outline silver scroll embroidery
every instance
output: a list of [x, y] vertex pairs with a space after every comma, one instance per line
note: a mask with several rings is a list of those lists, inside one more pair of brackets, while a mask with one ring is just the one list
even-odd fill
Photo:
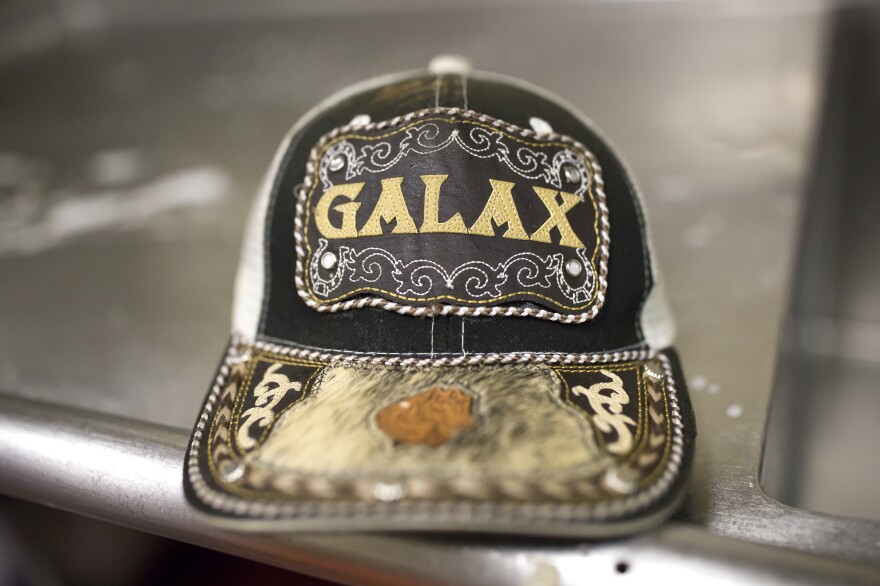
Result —
[[584, 283], [575, 287], [569, 283], [564, 270], [565, 259], [562, 253], [554, 253], [543, 256], [529, 252], [520, 252], [497, 264], [471, 260], [449, 269], [432, 260], [420, 259], [404, 262], [385, 249], [374, 247], [358, 250], [342, 245], [337, 252], [339, 260], [334, 272], [325, 278], [319, 261], [329, 242], [321, 237], [316, 251], [312, 254], [309, 270], [313, 291], [320, 297], [326, 298], [346, 280], [353, 282], [376, 283], [387, 270], [397, 284], [396, 293], [402, 295], [433, 296], [437, 297], [462, 292], [474, 298], [494, 299], [502, 296], [501, 288], [512, 276], [523, 289], [549, 289], [554, 283], [572, 304], [585, 304], [593, 297], [596, 279], [591, 261], [583, 248], [573, 249], [584, 266]]
[[454, 144], [471, 155], [483, 159], [496, 158], [513, 172], [526, 179], [541, 180], [558, 189], [563, 189], [562, 170], [564, 165], [573, 165], [580, 172], [578, 184], [571, 192], [583, 198], [589, 189], [592, 176], [582, 157], [567, 148], [561, 149], [552, 156], [518, 144], [516, 140], [500, 132], [476, 125], [466, 132], [450, 123], [428, 122], [406, 129], [404, 139], [394, 144], [387, 141], [356, 146], [351, 142], [344, 140], [329, 146], [319, 162], [318, 175], [325, 191], [334, 184], [330, 176], [330, 162], [339, 157], [345, 158], [345, 179], [349, 181], [365, 173], [376, 173], [388, 170], [397, 163], [411, 154], [424, 155], [437, 152]]

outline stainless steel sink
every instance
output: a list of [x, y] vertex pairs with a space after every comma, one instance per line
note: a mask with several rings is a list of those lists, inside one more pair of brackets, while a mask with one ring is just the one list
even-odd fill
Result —
[[[653, 580], [697, 575], [702, 583], [880, 581], [880, 508], [870, 487], [877, 486], [877, 375], [878, 273], [872, 254], [878, 210], [878, 91], [877, 19], [868, 8], [841, 12], [824, 0], [617, 2], [466, 0], [254, 2], [222, 0], [206, 7], [170, 0], [142, 2], [9, 0], [0, 13], [0, 493], [349, 583], [582, 584], [585, 577]], [[644, 191], [654, 245], [678, 327], [678, 347], [688, 376], [699, 432], [690, 496], [674, 521], [636, 539], [608, 543], [385, 534], [243, 534], [210, 526], [187, 505], [181, 488], [183, 448], [228, 333], [230, 299], [242, 226], [255, 187], [285, 130], [314, 103], [350, 82], [391, 71], [420, 67], [445, 51], [466, 54], [480, 68], [515, 75], [557, 92], [589, 115], [616, 142]], [[775, 387], [776, 399], [765, 445], [768, 406]]]
[[880, 46], [880, 8], [867, 7], [844, 9], [835, 18], [827, 65], [826, 98], [807, 183], [807, 194], [797, 266], [781, 350], [777, 385], [768, 425], [762, 481], [769, 495], [793, 506], [826, 513], [880, 521], [880, 455], [880, 254]]

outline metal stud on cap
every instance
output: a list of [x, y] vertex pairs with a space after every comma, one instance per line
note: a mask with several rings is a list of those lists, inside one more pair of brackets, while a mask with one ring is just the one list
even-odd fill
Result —
[[244, 463], [240, 461], [232, 462], [234, 461], [224, 461], [220, 467], [220, 472], [224, 480], [229, 483], [233, 483], [236, 482], [242, 478], [245, 472], [246, 467]]
[[638, 487], [637, 481], [638, 477], [638, 473], [633, 469], [626, 467], [613, 467], [604, 474], [602, 480], [602, 484], [608, 489], [621, 494], [630, 494], [636, 491]]
[[245, 362], [249, 360], [251, 356], [251, 352], [249, 348], [245, 346], [234, 346], [230, 349], [228, 358], [229, 362], [236, 364]]
[[568, 274], [573, 277], [577, 277], [581, 275], [583, 271], [583, 266], [579, 260], [575, 259], [569, 259], [565, 264], [565, 269]]
[[565, 180], [569, 183], [579, 183], [581, 180], [581, 173], [579, 169], [573, 165], [569, 164], [563, 165], [563, 172]]
[[341, 155], [336, 155], [331, 159], [329, 163], [329, 167], [330, 171], [335, 172], [340, 171], [345, 165], [345, 158]]
[[398, 483], [385, 483], [379, 482], [374, 485], [373, 490], [373, 496], [378, 500], [384, 502], [391, 502], [396, 501], [402, 498], [404, 494], [403, 486]]
[[336, 265], [338, 260], [336, 254], [328, 251], [322, 254], [320, 261], [322, 268], [329, 270], [333, 269]]

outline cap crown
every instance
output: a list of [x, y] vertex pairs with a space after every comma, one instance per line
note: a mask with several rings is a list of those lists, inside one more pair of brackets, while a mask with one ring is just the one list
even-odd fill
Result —
[[[265, 224], [265, 288], [257, 335], [297, 346], [332, 351], [426, 355], [522, 352], [602, 352], [641, 345], [640, 311], [653, 282], [638, 198], [624, 170], [607, 144], [577, 116], [550, 99], [517, 86], [472, 74], [467, 81], [467, 110], [460, 76], [414, 76], [354, 93], [323, 110], [298, 130], [288, 143], [270, 188]], [[539, 135], [528, 127], [533, 115], [549, 123], [554, 132]], [[366, 114], [374, 122], [351, 124], [352, 119]]]
[[186, 489], [190, 501], [221, 523], [248, 528], [469, 530], [608, 537], [646, 529], [670, 515], [679, 500], [692, 452], [693, 422], [675, 352], [662, 343], [663, 304], [656, 292], [637, 193], [608, 144], [569, 107], [541, 91], [511, 80], [481, 74], [429, 76], [420, 73], [381, 79], [337, 95], [311, 112], [290, 132], [267, 176], [246, 233], [233, 315], [234, 332], [195, 428], [187, 458]]

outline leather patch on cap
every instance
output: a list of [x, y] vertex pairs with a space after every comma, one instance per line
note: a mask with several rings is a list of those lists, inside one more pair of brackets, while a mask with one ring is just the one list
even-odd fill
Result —
[[530, 316], [578, 324], [597, 315], [604, 299], [609, 245], [609, 227], [600, 168], [593, 154], [572, 138], [552, 133], [543, 135], [470, 111], [435, 107], [382, 122], [340, 127], [322, 137], [312, 151], [298, 199], [296, 226], [298, 292], [308, 305], [320, 311], [339, 311], [363, 307], [378, 307], [407, 314], [504, 315]]
[[456, 433], [474, 428], [476, 424], [471, 414], [472, 397], [458, 388], [445, 388], [440, 385], [435, 385], [426, 391], [404, 398], [382, 409], [376, 416], [378, 426], [386, 435], [398, 443], [419, 444], [436, 447], [447, 443]]

